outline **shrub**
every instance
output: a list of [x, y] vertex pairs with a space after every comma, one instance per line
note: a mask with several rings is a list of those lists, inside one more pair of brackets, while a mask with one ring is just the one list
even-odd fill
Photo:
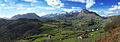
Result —
[[115, 16], [113, 17], [112, 18], [112, 22], [105, 25], [104, 29], [105, 31], [109, 31], [115, 28], [120, 27], [120, 21], [119, 23], [120, 19], [120, 16]]

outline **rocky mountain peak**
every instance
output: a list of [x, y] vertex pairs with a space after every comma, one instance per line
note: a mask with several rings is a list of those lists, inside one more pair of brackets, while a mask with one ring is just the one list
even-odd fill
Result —
[[88, 9], [84, 9], [79, 12], [81, 13], [89, 13], [91, 11], [86, 10]]

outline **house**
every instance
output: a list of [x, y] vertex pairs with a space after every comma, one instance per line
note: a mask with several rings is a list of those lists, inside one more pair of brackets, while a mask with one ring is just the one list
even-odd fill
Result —
[[77, 37], [79, 39], [88, 38], [88, 35], [79, 35], [81, 36]]
[[92, 29], [92, 31], [95, 31], [95, 29]]
[[100, 30], [97, 28], [93, 28], [93, 29], [90, 30], [92, 31]]
[[51, 39], [51, 35], [45, 34], [44, 36], [48, 37], [48, 39]]

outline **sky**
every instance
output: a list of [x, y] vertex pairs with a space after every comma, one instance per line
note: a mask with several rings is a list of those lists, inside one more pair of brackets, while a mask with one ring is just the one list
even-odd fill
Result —
[[93, 11], [102, 16], [109, 16], [118, 15], [120, 12], [120, 0], [0, 0], [0, 17], [5, 17], [10, 18], [15, 15], [20, 14], [31, 13], [35, 13], [40, 16], [43, 16], [47, 14], [51, 14], [64, 12], [79, 11], [83, 9], [87, 9], [91, 11]]

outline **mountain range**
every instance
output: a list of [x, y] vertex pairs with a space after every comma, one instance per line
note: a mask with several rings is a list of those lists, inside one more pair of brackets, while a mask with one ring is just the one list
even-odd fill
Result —
[[11, 19], [17, 19], [21, 18], [34, 19], [40, 19], [43, 18], [41, 19], [46, 18], [55, 18], [59, 19], [68, 18], [74, 18], [72, 19], [76, 18], [80, 18], [79, 19], [86, 17], [92, 18], [98, 16], [96, 17], [101, 17], [101, 16], [94, 12], [90, 11], [86, 10], [88, 9], [84, 9], [79, 12], [77, 11], [68, 12], [65, 12], [53, 14], [48, 14], [44, 16], [40, 17], [34, 13], [28, 13], [21, 15], [19, 14], [12, 17]]
[[17, 19], [22, 18], [33, 19], [40, 19], [40, 17], [34, 13], [27, 13], [25, 14], [19, 15], [21, 14], [19, 14], [12, 17], [11, 19]]

